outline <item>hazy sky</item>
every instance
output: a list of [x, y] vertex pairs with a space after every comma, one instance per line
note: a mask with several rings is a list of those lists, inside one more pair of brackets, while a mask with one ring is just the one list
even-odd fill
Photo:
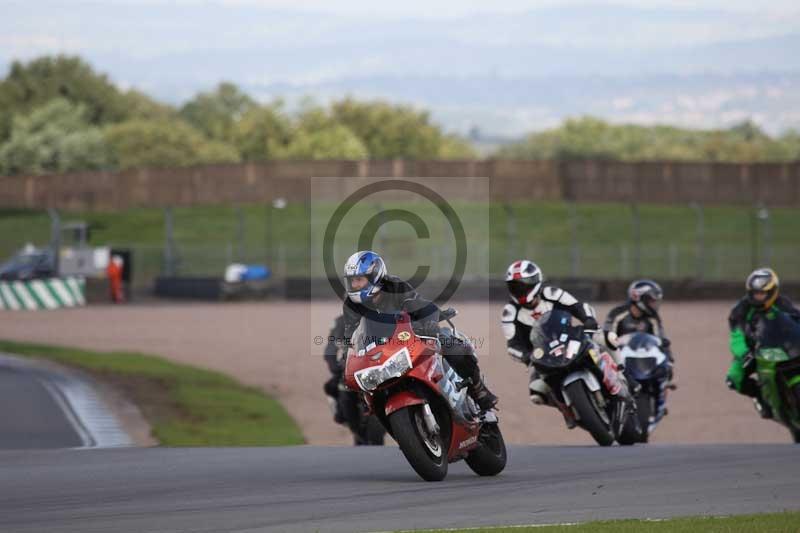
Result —
[[[647, 2], [586, 0], [569, 2], [508, 0], [492, 5], [483, 0], [405, 0], [401, 2], [346, 0], [113, 0], [94, 1], [66, 0], [0, 0], [0, 66], [13, 58], [27, 59], [37, 55], [58, 52], [86, 54], [115, 52], [131, 58], [208, 48], [221, 49], [249, 49], [260, 46], [316, 46], [349, 41], [357, 33], [376, 32], [372, 39], [378, 43], [388, 26], [396, 38], [405, 34], [418, 39], [421, 31], [443, 34], [455, 44], [464, 43], [494, 45], [537, 44], [590, 48], [607, 47], [642, 49], [669, 46], [684, 46], [777, 36], [800, 31], [800, 0], [773, 0], [757, 7], [753, 0], [651, 0]], [[495, 22], [484, 30], [480, 23], [481, 16]]]
[[[483, 0], [405, 0], [401, 2], [389, 2], [354, 0], [193, 0], [106, 0], [106, 3], [141, 5], [194, 4], [219, 4], [231, 6], [257, 6], [290, 10], [302, 10], [342, 14], [359, 15], [372, 14], [386, 16], [439, 18], [482, 13], [513, 13], [541, 7], [572, 5], [605, 5], [612, 4], [639, 7], [679, 7], [691, 9], [722, 9], [728, 11], [741, 11], [759, 13], [780, 13], [800, 11], [797, 0], [771, 0], [763, 4], [747, 0], [649, 0], [645, 2], [638, 0], [575, 0], [571, 1], [545, 0], [504, 0], [500, 3], [491, 4]], [[46, 0], [47, 3], [64, 3], [64, 0]]]
[[[235, 82], [260, 99], [309, 94], [325, 99], [347, 94], [409, 102], [429, 108], [462, 130], [474, 122], [498, 131], [508, 128], [509, 116], [519, 123], [518, 129], [529, 129], [531, 124], [552, 123], [569, 114], [592, 113], [640, 121], [663, 121], [702, 125], [726, 123], [751, 115], [773, 130], [800, 123], [794, 79], [800, 76], [800, 0], [771, 0], [762, 4], [747, 0], [588, 0], [566, 1], [406, 0], [393, 2], [349, 0], [0, 0], [0, 76], [12, 61], [59, 53], [78, 54], [122, 87], [135, 87], [176, 104], [224, 79]], [[551, 88], [545, 82], [495, 91], [500, 80], [552, 79], [555, 74], [568, 77], [567, 85]], [[613, 87], [595, 87], [592, 76], [611, 80]], [[657, 76], [678, 77], [661, 82]]]

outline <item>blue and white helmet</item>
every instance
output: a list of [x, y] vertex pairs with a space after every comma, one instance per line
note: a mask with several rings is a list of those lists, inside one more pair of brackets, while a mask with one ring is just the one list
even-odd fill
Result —
[[[381, 282], [386, 274], [386, 267], [384, 261], [377, 253], [370, 251], [359, 251], [349, 257], [345, 265], [344, 272], [345, 287], [349, 299], [355, 303], [365, 303], [370, 301], [381, 289]], [[364, 277], [368, 280], [365, 286], [358, 288], [353, 288], [353, 280], [357, 277]]]

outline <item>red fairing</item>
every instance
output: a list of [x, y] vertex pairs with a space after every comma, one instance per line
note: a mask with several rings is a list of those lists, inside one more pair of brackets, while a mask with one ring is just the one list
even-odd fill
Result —
[[[385, 344], [381, 344], [360, 355], [352, 347], [349, 351], [345, 369], [345, 384], [353, 390], [361, 390], [354, 376], [357, 371], [383, 364], [388, 359], [404, 348], [408, 349], [412, 367], [400, 380], [416, 382], [416, 386], [410, 390], [404, 387], [392, 393], [387, 399], [384, 409], [387, 417], [397, 411], [415, 405], [427, 404], [429, 395], [442, 397], [443, 393], [441, 387], [444, 377], [443, 369], [438, 351], [438, 342], [434, 339], [421, 338], [413, 332], [408, 314], [403, 313], [403, 319], [398, 322], [392, 337]], [[451, 412], [449, 433], [451, 437], [448, 453], [448, 460], [452, 462], [465, 456], [478, 445], [478, 435], [480, 431], [480, 423], [464, 420], [463, 414]], [[384, 385], [378, 386], [375, 391], [365, 393], [368, 404], [372, 406], [372, 395], [383, 389], [392, 388], [398, 384], [395, 380], [390, 380]], [[427, 395], [422, 392], [422, 387], [430, 391]], [[445, 398], [443, 403], [450, 405]]]
[[417, 405], [426, 403], [426, 400], [409, 391], [403, 391], [390, 397], [385, 406], [385, 412], [387, 416], [400, 409], [413, 405]]
[[471, 424], [467, 425], [453, 424], [452, 429], [452, 437], [448, 457], [451, 462], [456, 459], [464, 456], [478, 445], [478, 435], [480, 428], [479, 424]]
[[619, 374], [617, 366], [612, 357], [606, 352], [602, 352], [600, 355], [600, 362], [599, 366], [603, 373], [603, 383], [607, 390], [613, 395], [618, 394], [621, 389], [621, 384], [619, 380]]

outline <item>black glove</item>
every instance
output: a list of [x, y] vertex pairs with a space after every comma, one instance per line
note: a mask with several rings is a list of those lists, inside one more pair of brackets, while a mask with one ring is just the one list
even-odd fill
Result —
[[508, 345], [507, 349], [507, 353], [515, 360], [527, 365], [530, 363], [530, 352], [523, 350], [518, 349]]
[[424, 321], [419, 321], [412, 324], [412, 329], [419, 335], [431, 337], [437, 337], [440, 330], [438, 322], [434, 320], [422, 320]]
[[343, 374], [345, 367], [345, 360], [338, 359], [325, 359], [328, 364], [329, 370], [332, 375], [337, 376]]
[[599, 329], [598, 323], [597, 323], [596, 319], [592, 317], [588, 317], [585, 321], [583, 325], [584, 326], [584, 330], [588, 332], [593, 332]]

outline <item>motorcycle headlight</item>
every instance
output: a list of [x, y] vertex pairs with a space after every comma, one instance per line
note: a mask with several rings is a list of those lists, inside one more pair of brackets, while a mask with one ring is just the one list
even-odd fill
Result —
[[410, 354], [407, 348], [403, 348], [380, 365], [361, 370], [355, 373], [354, 377], [361, 388], [366, 391], [372, 391], [382, 384], [391, 379], [400, 377], [409, 371], [412, 367]]

